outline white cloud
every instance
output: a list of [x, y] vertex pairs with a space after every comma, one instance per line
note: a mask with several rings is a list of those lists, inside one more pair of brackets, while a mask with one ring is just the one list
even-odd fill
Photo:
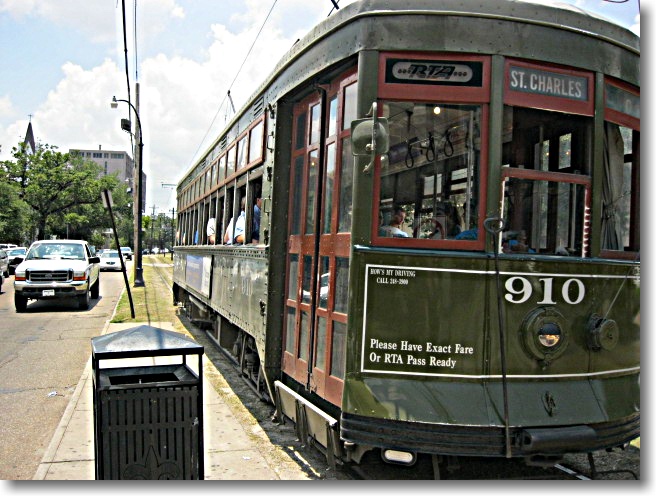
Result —
[[36, 5], [39, 2], [36, 0], [0, 0], [0, 13], [6, 12], [17, 18], [30, 14], [34, 10]]
[[[172, 20], [185, 19], [185, 13], [184, 8], [177, 4], [175, 0], [139, 0], [137, 3], [137, 30], [139, 39], [151, 39], [160, 33], [166, 32], [169, 27]], [[128, 21], [128, 40], [132, 40], [133, 17], [132, 2], [126, 2], [126, 17]]]
[[[0, 0], [0, 13], [7, 13], [17, 19], [21, 19], [28, 16], [41, 18], [58, 26], [79, 31], [85, 34], [92, 43], [105, 43], [114, 41], [116, 34], [111, 24], [106, 21], [113, 18], [115, 14], [121, 15], [122, 3], [116, 0]], [[137, 16], [139, 36], [149, 37], [166, 30], [171, 19], [179, 19], [185, 17], [184, 9], [173, 0], [138, 0], [137, 5]], [[125, 5], [126, 9], [126, 27], [131, 35], [127, 40], [132, 40], [133, 12], [133, 1], [126, 1]]]
[[[150, 140], [151, 146], [145, 145], [144, 168], [150, 178], [157, 177], [154, 181], [149, 180], [148, 194], [150, 206], [153, 198], [170, 196], [170, 192], [156, 190], [161, 189], [160, 182], [177, 182], [187, 171], [196, 155], [206, 149], [232, 115], [227, 97], [229, 88], [236, 108], [240, 108], [257, 88], [297, 38], [305, 34], [308, 28], [302, 21], [310, 16], [316, 18], [318, 10], [327, 14], [326, 4], [307, 6], [308, 2], [297, 0], [278, 2], [264, 29], [260, 33], [255, 45], [238, 76], [237, 72], [257, 36], [271, 5], [263, 10], [261, 1], [250, 0], [246, 3], [247, 11], [231, 18], [230, 28], [221, 24], [211, 25], [212, 43], [204, 53], [204, 58], [197, 61], [182, 57], [172, 57], [162, 54], [143, 61], [140, 68], [142, 117], [145, 135], [144, 140]], [[297, 29], [282, 29], [279, 23], [293, 12], [299, 16], [297, 8], [303, 11], [303, 15], [294, 19], [299, 23]], [[241, 30], [235, 32], [235, 26], [241, 26]]]
[[107, 59], [101, 65], [90, 70], [85, 70], [77, 64], [66, 63], [62, 68], [64, 76], [54, 90], [50, 91], [46, 100], [35, 113], [33, 118], [35, 135], [41, 142], [62, 147], [60, 151], [67, 152], [69, 148], [91, 148], [101, 143], [105, 149], [113, 146], [125, 148], [127, 135], [121, 132], [118, 124], [122, 116], [110, 108], [110, 101], [122, 81], [122, 74], [114, 62]]
[[[11, 150], [20, 140], [20, 136], [24, 136], [27, 124], [26, 120], [20, 131], [18, 129], [15, 123], [12, 125], [5, 128], [4, 126], [0, 127], [0, 149], [2, 153], [0, 156], [0, 160], [10, 159]], [[11, 100], [8, 96], [0, 97], [0, 115], [4, 123], [5, 122], [11, 122], [17, 117], [18, 113]]]
[[[144, 153], [144, 170], [148, 175], [147, 204], [170, 208], [176, 195], [161, 188], [160, 182], [176, 183], [187, 170], [198, 150], [204, 150], [231, 116], [226, 97], [229, 88], [237, 110], [246, 101], [292, 44], [331, 10], [330, 1], [308, 2], [304, 0], [278, 1], [238, 77], [231, 86], [273, 3], [260, 0], [246, 0], [241, 13], [232, 15], [226, 23], [205, 26], [211, 44], [194, 60], [168, 53], [147, 56], [139, 54], [140, 111], [143, 127]], [[85, 31], [91, 41], [109, 40], [116, 48], [116, 61], [105, 60], [95, 67], [85, 68], [72, 62], [62, 65], [62, 79], [35, 111], [32, 119], [37, 141], [61, 147], [60, 151], [76, 148], [131, 149], [130, 136], [120, 130], [120, 118], [128, 116], [127, 104], [119, 103], [119, 110], [110, 109], [109, 102], [114, 94], [120, 99], [127, 99], [123, 44], [121, 3], [114, 0], [94, 1], [80, 0], [0, 0], [0, 10], [16, 17], [39, 16], [57, 25]], [[147, 42], [157, 46], [157, 35], [170, 29], [183, 27], [186, 20], [185, 9], [175, 0], [139, 0], [137, 7], [138, 37], [143, 48]], [[25, 132], [28, 120], [22, 119], [0, 129], [0, 142], [14, 146]], [[132, 35], [132, 1], [126, 1], [126, 23], [133, 104], [135, 96]], [[5, 123], [12, 108], [10, 98], [2, 98], [0, 108]], [[172, 31], [173, 35], [183, 42], [184, 32]], [[215, 117], [214, 126], [201, 147], [201, 143]], [[1, 159], [10, 158], [4, 149]], [[343, 6], [353, 0], [342, 0]]]
[[15, 117], [16, 110], [13, 105], [9, 96], [0, 97], [0, 115], [2, 115], [4, 119], [11, 118]]
[[[175, 192], [161, 187], [161, 182], [176, 183], [188, 169], [200, 146], [203, 151], [226, 122], [227, 92], [229, 88], [236, 107], [243, 105], [293, 43], [327, 15], [331, 8], [330, 1], [285, 0], [278, 1], [236, 81], [231, 85], [274, 0], [245, 0], [242, 11], [224, 24], [204, 25], [210, 44], [203, 50], [194, 51], [196, 59], [163, 52], [150, 56], [140, 55], [139, 73], [140, 87], [140, 115], [143, 123], [144, 169], [148, 175], [147, 212], [154, 205], [167, 210], [175, 206]], [[34, 109], [30, 108], [35, 135], [40, 142], [59, 146], [61, 152], [73, 148], [96, 148], [99, 144], [105, 149], [130, 150], [130, 136], [120, 129], [120, 119], [128, 116], [128, 105], [120, 102], [118, 111], [110, 108], [111, 96], [127, 99], [120, 2], [113, 0], [0, 0], [0, 13], [7, 12], [14, 16], [38, 15], [46, 17], [52, 22], [80, 29], [98, 28], [94, 40], [109, 36], [117, 48], [116, 61], [106, 59], [90, 69], [71, 62], [62, 65], [63, 76], [44, 101]], [[138, 37], [159, 46], [157, 32], [165, 32], [181, 45], [186, 32], [174, 29], [187, 27], [190, 22], [180, 0], [138, 0]], [[27, 127], [28, 119], [14, 120], [17, 116], [25, 116], [24, 109], [16, 109], [9, 95], [0, 98], [0, 143], [4, 144], [0, 160], [11, 158], [9, 152], [21, 139]], [[131, 85], [133, 104], [135, 96], [132, 37], [128, 34]], [[201, 142], [215, 117], [214, 127], [201, 147]], [[353, 0], [341, 0], [340, 6], [345, 6]], [[132, 30], [130, 14], [125, 25]], [[126, 1], [127, 10], [133, 1]], [[120, 21], [113, 27], [112, 19]]]
[[636, 22], [632, 25], [630, 29], [636, 34], [639, 36], [640, 36], [640, 14], [637, 14], [634, 20]]
[[[226, 94], [229, 88], [237, 110], [246, 101], [292, 43], [291, 38], [284, 36], [280, 30], [270, 28], [262, 31], [255, 47], [235, 81], [235, 76], [255, 38], [261, 25], [252, 25], [238, 33], [231, 32], [225, 26], [216, 24], [211, 26], [213, 42], [206, 52], [204, 60], [196, 61], [180, 57], [169, 57], [162, 54], [142, 62], [140, 71], [144, 130], [150, 133], [151, 148], [144, 153], [145, 172], [157, 170], [158, 181], [177, 182], [187, 170], [197, 152], [205, 149], [223, 126], [232, 116]], [[261, 15], [252, 22], [262, 23], [263, 19]], [[160, 187], [158, 182], [150, 187]], [[208, 131], [214, 119], [212, 131]]]
[[17, 19], [21, 19], [28, 16], [41, 18], [58, 26], [83, 32], [92, 43], [113, 41], [114, 37], [114, 31], [106, 21], [113, 16], [114, 2], [109, 1], [67, 0], [0, 0], [0, 13], [5, 12]]

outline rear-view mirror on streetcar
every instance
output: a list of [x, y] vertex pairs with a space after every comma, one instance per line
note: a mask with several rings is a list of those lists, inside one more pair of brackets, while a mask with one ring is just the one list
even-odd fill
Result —
[[374, 126], [374, 119], [370, 118], [365, 118], [352, 121], [351, 125], [352, 141], [352, 152], [354, 156], [370, 156], [372, 152], [374, 139], [373, 136], [376, 132], [375, 143], [375, 151], [376, 155], [387, 153], [389, 149], [389, 131], [387, 118], [377, 118]]

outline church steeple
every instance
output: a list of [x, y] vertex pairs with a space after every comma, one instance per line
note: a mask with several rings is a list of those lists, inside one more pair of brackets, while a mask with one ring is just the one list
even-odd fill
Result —
[[34, 154], [36, 150], [35, 142], [31, 121], [31, 114], [30, 117], [30, 122], [29, 122], [24, 141], [24, 145], [25, 144], [29, 145], [32, 153]]

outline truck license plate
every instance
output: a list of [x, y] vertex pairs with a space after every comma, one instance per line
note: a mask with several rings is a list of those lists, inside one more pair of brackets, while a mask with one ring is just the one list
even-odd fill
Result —
[[55, 296], [55, 290], [53, 289], [46, 289], [42, 291], [42, 296], [46, 297], [49, 296]]

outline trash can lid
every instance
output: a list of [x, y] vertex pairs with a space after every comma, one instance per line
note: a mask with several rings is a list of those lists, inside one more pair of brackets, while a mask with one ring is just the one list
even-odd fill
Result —
[[147, 325], [136, 327], [96, 337], [91, 339], [93, 356], [98, 359], [133, 357], [141, 357], [155, 355], [175, 355], [200, 354], [204, 353], [204, 347], [192, 339], [183, 334]]

